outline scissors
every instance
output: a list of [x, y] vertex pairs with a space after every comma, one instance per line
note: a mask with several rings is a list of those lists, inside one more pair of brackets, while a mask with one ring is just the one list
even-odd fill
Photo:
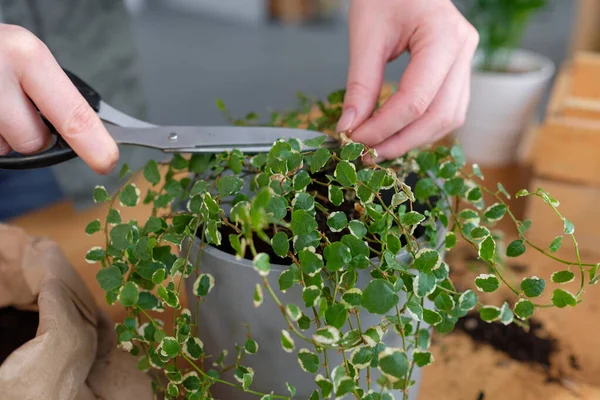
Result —
[[[320, 132], [302, 129], [280, 127], [210, 126], [158, 126], [132, 117], [122, 112], [103, 101], [99, 93], [70, 71], [64, 70], [72, 82], [97, 114], [114, 140], [119, 144], [142, 146], [161, 150], [167, 153], [217, 153], [237, 149], [249, 154], [268, 152], [276, 141], [280, 139], [286, 140], [294, 138], [302, 141], [327, 136], [323, 146], [332, 147], [336, 144], [335, 139]], [[31, 155], [11, 154], [0, 157], [0, 169], [31, 169], [51, 166], [77, 157], [77, 155], [51, 124], [42, 115], [42, 118], [54, 136], [52, 146], [43, 152]], [[315, 150], [305, 145], [304, 150]]]

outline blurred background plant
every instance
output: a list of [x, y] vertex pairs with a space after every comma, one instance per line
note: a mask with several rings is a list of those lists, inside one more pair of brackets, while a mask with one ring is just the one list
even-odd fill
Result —
[[545, 8], [550, 0], [458, 0], [457, 4], [466, 17], [480, 33], [480, 43], [479, 48], [482, 55], [482, 59], [478, 66], [478, 70], [497, 72], [509, 72], [509, 65], [512, 52], [520, 45], [526, 29], [533, 15]]

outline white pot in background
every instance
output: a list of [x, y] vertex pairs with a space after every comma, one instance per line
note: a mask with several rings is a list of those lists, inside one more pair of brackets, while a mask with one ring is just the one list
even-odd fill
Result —
[[[517, 50], [511, 56], [510, 69], [523, 72], [485, 72], [474, 69], [472, 74], [470, 103], [465, 122], [455, 133], [469, 161], [487, 166], [499, 166], [509, 164], [515, 161], [518, 148], [523, 132], [536, 116], [537, 109], [555, 69], [553, 61], [539, 54], [523, 50]], [[479, 65], [481, 58], [477, 55], [474, 62], [475, 66]]]

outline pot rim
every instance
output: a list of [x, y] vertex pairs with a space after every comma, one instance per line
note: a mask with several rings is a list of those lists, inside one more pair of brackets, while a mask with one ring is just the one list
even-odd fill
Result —
[[540, 53], [533, 51], [520, 48], [512, 50], [511, 60], [509, 65], [514, 65], [515, 58], [519, 58], [538, 63], [541, 68], [517, 73], [504, 72], [482, 71], [477, 69], [481, 58], [481, 51], [478, 50], [473, 58], [472, 65], [474, 75], [481, 77], [508, 78], [512, 80], [519, 80], [535, 78], [544, 80], [554, 75], [556, 69], [556, 65], [554, 61], [548, 57]]

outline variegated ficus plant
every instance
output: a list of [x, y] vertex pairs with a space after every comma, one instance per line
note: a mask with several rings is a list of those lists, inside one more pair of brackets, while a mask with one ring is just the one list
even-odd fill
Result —
[[[102, 187], [95, 188], [94, 201], [110, 203], [107, 218], [90, 222], [85, 232], [104, 236], [104, 246], [91, 249], [85, 258], [102, 266], [96, 277], [110, 304], [119, 303], [127, 309], [129, 317], [115, 326], [119, 346], [139, 359], [138, 368], [155, 376], [154, 389], [169, 398], [202, 399], [211, 398], [211, 387], [219, 382], [265, 399], [293, 398], [297, 390], [289, 383], [287, 393], [265, 393], [253, 389], [254, 371], [244, 365], [248, 357], [261, 357], [262, 346], [281, 346], [295, 357], [306, 373], [315, 375], [313, 398], [392, 399], [399, 394], [407, 399], [414, 371], [435, 361], [430, 349], [432, 332], [449, 333], [459, 318], [476, 311], [484, 321], [524, 325], [541, 307], [572, 307], [582, 300], [584, 284], [598, 281], [597, 265], [581, 263], [577, 250], [570, 262], [554, 255], [565, 237], [577, 247], [572, 223], [560, 214], [557, 201], [541, 188], [534, 192], [520, 191], [516, 196], [537, 196], [564, 221], [564, 229], [551, 244], [534, 244], [526, 237], [530, 221], [519, 221], [507, 206], [509, 195], [501, 184], [491, 190], [482, 186], [483, 177], [477, 165], [467, 166], [460, 147], [436, 147], [411, 152], [395, 160], [372, 164], [362, 162], [373, 151], [342, 136], [338, 149], [325, 148], [319, 139], [304, 144], [297, 140], [275, 142], [268, 154], [248, 155], [235, 151], [211, 155], [175, 156], [168, 162], [149, 161], [141, 172], [152, 187], [144, 194], [133, 183], [136, 175], [124, 167], [121, 189], [111, 195]], [[182, 279], [196, 279], [193, 298], [187, 304], [201, 303], [219, 285], [197, 260], [190, 259], [189, 240], [202, 239], [202, 246], [220, 246], [226, 243], [238, 257], [250, 259], [263, 284], [256, 287], [253, 301], [257, 308], [264, 302], [275, 302], [286, 327], [278, 343], [256, 343], [249, 334], [246, 342], [236, 344], [236, 354], [208, 354], [202, 345], [202, 326], [182, 304]], [[290, 112], [273, 113], [269, 125], [300, 127], [331, 133], [340, 115], [343, 91], [331, 93], [326, 103], [301, 97], [301, 107]], [[527, 249], [547, 255], [564, 267], [549, 277], [556, 286], [547, 302], [538, 301], [548, 282], [535, 276], [511, 283], [502, 260], [522, 255]], [[474, 249], [487, 268], [476, 278], [471, 289], [460, 291], [454, 286], [444, 254], [462, 240]], [[489, 229], [502, 218], [512, 219], [519, 237], [505, 247]], [[150, 204], [153, 213], [146, 221], [123, 220], [119, 208]], [[278, 278], [279, 288], [267, 281], [274, 255], [290, 262]], [[512, 295], [512, 300], [489, 304], [482, 295], [503, 287]], [[280, 293], [299, 285], [303, 294], [301, 304], [284, 304]], [[234, 120], [219, 100], [218, 105], [234, 125], [259, 125], [256, 114]], [[360, 322], [363, 313], [380, 316], [373, 327]], [[327, 354], [343, 354], [341, 365], [330, 365]], [[171, 308], [175, 316], [168, 321], [160, 321], [160, 311]], [[401, 347], [385, 346], [390, 334], [400, 338]], [[575, 291], [557, 285], [581, 279]], [[367, 276], [367, 285], [357, 286], [357, 276]], [[235, 371], [233, 380], [222, 378], [225, 371]], [[484, 205], [484, 193], [494, 201]], [[306, 152], [304, 145], [318, 150]]]

